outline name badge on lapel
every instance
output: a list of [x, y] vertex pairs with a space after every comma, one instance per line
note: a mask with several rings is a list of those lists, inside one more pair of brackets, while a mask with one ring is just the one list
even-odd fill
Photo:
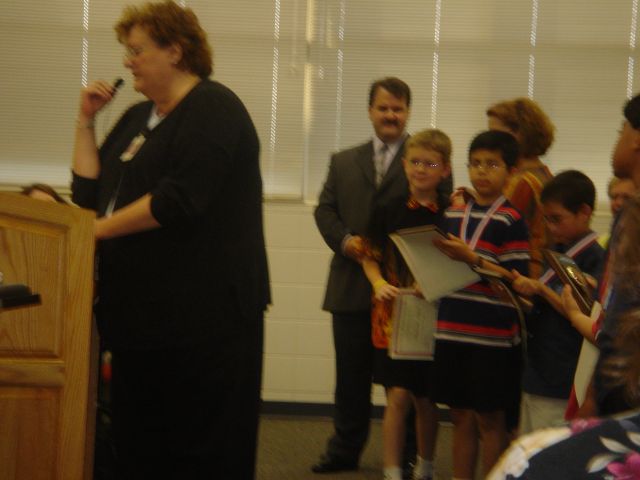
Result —
[[146, 139], [144, 133], [137, 134], [137, 136], [133, 138], [131, 142], [127, 148], [122, 154], [120, 158], [122, 162], [127, 162], [133, 159], [136, 154], [140, 149], [144, 143]]

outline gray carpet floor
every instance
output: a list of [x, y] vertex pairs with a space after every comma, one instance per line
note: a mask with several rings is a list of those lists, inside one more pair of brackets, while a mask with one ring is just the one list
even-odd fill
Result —
[[[328, 480], [332, 479], [343, 480], [382, 480], [382, 437], [380, 421], [372, 421], [370, 437], [368, 444], [361, 460], [360, 469], [354, 472], [320, 475], [310, 473], [310, 468], [324, 450], [327, 439], [333, 430], [330, 418], [318, 417], [278, 416], [265, 416], [261, 418], [258, 453], [257, 480]], [[435, 467], [437, 480], [451, 479], [451, 441], [452, 425], [443, 422], [439, 431]]]

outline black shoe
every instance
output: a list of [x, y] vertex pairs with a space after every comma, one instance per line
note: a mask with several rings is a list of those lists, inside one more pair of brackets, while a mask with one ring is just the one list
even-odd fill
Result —
[[358, 469], [358, 461], [346, 460], [331, 456], [323, 455], [318, 462], [311, 467], [311, 471], [318, 474], [331, 473], [343, 471], [354, 471]]

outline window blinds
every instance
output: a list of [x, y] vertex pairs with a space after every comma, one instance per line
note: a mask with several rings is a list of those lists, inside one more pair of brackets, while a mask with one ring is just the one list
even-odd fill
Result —
[[[610, 156], [626, 98], [640, 90], [636, 61], [637, 0], [610, 0], [604, 2], [569, 0], [393, 0], [190, 0], [179, 2], [193, 8], [207, 32], [214, 49], [214, 78], [231, 87], [247, 105], [261, 138], [261, 162], [266, 196], [315, 201], [323, 183], [330, 153], [364, 141], [372, 135], [367, 109], [369, 83], [378, 78], [394, 74], [408, 82], [414, 94], [408, 128], [410, 132], [434, 126], [443, 129], [453, 140], [456, 184], [468, 183], [465, 166], [467, 145], [474, 134], [486, 127], [485, 109], [494, 102], [517, 96], [531, 96], [549, 113], [557, 128], [557, 140], [545, 159], [552, 171], [578, 167], [593, 179], [604, 201], [606, 183], [610, 175]], [[5, 1], [0, 19], [1, 65], [0, 123], [0, 183], [14, 185], [39, 181], [67, 187], [79, 90], [84, 82], [99, 78], [130, 77], [122, 65], [123, 48], [117, 43], [113, 27], [126, 3], [121, 0], [33, 0], [29, 2]], [[98, 120], [98, 136], [103, 137], [128, 105], [143, 98], [126, 85]]]

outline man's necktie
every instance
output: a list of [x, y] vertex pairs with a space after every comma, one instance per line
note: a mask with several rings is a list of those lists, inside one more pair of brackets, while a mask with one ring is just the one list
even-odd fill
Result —
[[377, 154], [375, 157], [375, 161], [376, 185], [379, 186], [386, 172], [386, 160], [389, 150], [388, 144], [383, 144], [379, 149]]

